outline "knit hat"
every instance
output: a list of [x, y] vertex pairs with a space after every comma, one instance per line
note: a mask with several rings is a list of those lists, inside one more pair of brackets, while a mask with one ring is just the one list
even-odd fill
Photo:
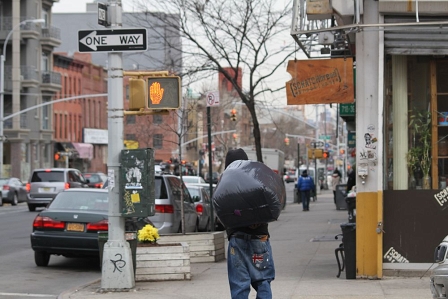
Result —
[[307, 169], [303, 170], [302, 174], [305, 175], [307, 175], [307, 170], [305, 170]]
[[230, 150], [229, 150], [226, 156], [225, 163], [225, 168], [226, 168], [233, 162], [237, 160], [249, 160], [247, 155], [243, 149], [239, 148], [240, 149]]

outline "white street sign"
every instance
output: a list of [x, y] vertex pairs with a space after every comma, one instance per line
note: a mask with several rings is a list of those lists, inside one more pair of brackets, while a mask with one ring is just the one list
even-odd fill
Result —
[[219, 106], [219, 92], [217, 91], [210, 91], [212, 92], [208, 92], [206, 96], [207, 106], [208, 107]]
[[78, 33], [79, 42], [78, 44], [79, 52], [105, 52], [140, 51], [147, 51], [147, 36], [146, 29], [138, 29], [126, 29], [104, 30], [80, 30]]

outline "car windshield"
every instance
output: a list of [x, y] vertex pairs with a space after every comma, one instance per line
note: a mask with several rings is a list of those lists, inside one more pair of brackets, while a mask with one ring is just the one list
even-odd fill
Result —
[[184, 176], [183, 179], [184, 183], [206, 183], [204, 179], [202, 177], [190, 176]]
[[0, 186], [2, 186], [8, 183], [8, 179], [0, 179]]
[[73, 210], [104, 211], [108, 211], [108, 192], [78, 192], [62, 192], [58, 194], [48, 207], [48, 210]]
[[188, 190], [190, 194], [190, 196], [195, 197], [195, 196], [199, 197], [200, 195], [199, 188], [193, 188], [189, 187]]
[[34, 171], [32, 178], [31, 177], [31, 182], [64, 182], [64, 172], [62, 171], [36, 171], [35, 173]]
[[102, 181], [101, 177], [99, 175], [85, 174], [84, 173], [84, 177], [89, 180], [90, 183], [101, 183]]

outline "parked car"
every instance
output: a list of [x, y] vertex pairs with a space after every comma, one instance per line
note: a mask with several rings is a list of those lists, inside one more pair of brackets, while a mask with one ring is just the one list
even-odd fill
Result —
[[432, 270], [430, 277], [430, 288], [433, 298], [447, 298], [448, 278], [448, 236], [446, 236], [440, 244], [436, 247], [434, 255], [434, 262], [440, 264]]
[[[217, 184], [219, 179], [219, 173], [217, 172], [212, 172], [212, 182], [213, 184]], [[204, 179], [208, 184], [209, 182], [209, 173], [207, 172], [205, 173], [204, 174]]]
[[13, 177], [8, 178], [0, 178], [0, 188], [1, 192], [0, 201], [0, 207], [4, 203], [9, 203], [12, 205], [16, 205], [20, 202], [26, 202], [27, 196], [25, 185], [20, 179]]
[[296, 171], [294, 170], [290, 171], [286, 171], [286, 172], [283, 177], [284, 181], [287, 183], [293, 182], [293, 184], [296, 180]]
[[202, 177], [198, 176], [190, 176], [184, 175], [186, 176], [182, 176], [182, 179], [185, 184], [190, 183], [203, 183], [205, 184], [206, 182]]
[[89, 180], [88, 186], [91, 188], [103, 188], [104, 183], [107, 181], [107, 176], [103, 173], [100, 172], [96, 173], [83, 173], [83, 175], [85, 179]]
[[32, 171], [29, 181], [26, 185], [27, 195], [27, 203], [29, 211], [35, 211], [36, 207], [46, 207], [51, 200], [60, 192], [66, 189], [73, 188], [88, 188], [89, 181], [85, 179], [79, 170], [72, 168], [51, 168], [47, 169], [36, 169]]
[[[191, 187], [189, 186], [194, 186], [203, 188], [206, 193], [208, 194], [209, 198], [211, 198], [210, 187], [209, 183], [204, 184], [202, 183], [190, 183], [186, 184], [187, 188]], [[215, 223], [214, 221], [215, 227], [215, 231], [221, 231], [225, 229], [223, 225], [215, 213]], [[212, 189], [213, 191], [216, 187], [216, 184], [212, 184]]]
[[204, 187], [196, 185], [190, 184], [186, 184], [191, 197], [194, 202], [196, 211], [198, 215], [198, 231], [211, 231], [212, 213], [211, 200], [209, 194]]
[[155, 175], [161, 175], [163, 172], [162, 167], [159, 165], [155, 165]]
[[194, 232], [198, 230], [198, 216], [196, 212], [195, 205], [186, 186], [180, 180], [177, 176], [171, 175], [156, 175], [154, 187], [155, 189], [155, 215], [146, 218], [159, 230], [159, 234], [177, 233], [182, 231], [181, 220], [181, 190], [182, 188], [184, 198], [183, 203], [185, 219], [185, 232]]
[[108, 191], [103, 189], [81, 188], [76, 189], [68, 189], [58, 193], [49, 205], [35, 217], [33, 224], [33, 229], [30, 236], [31, 246], [34, 251], [34, 258], [37, 266], [45, 267], [48, 266], [51, 255], [61, 255], [67, 257], [99, 257], [98, 236], [99, 231], [108, 231]]

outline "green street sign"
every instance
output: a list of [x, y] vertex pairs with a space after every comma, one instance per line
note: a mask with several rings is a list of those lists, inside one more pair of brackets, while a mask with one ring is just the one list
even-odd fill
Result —
[[346, 116], [355, 116], [356, 108], [356, 107], [355, 103], [350, 103], [346, 104], [340, 104], [339, 107], [339, 113], [341, 117]]

